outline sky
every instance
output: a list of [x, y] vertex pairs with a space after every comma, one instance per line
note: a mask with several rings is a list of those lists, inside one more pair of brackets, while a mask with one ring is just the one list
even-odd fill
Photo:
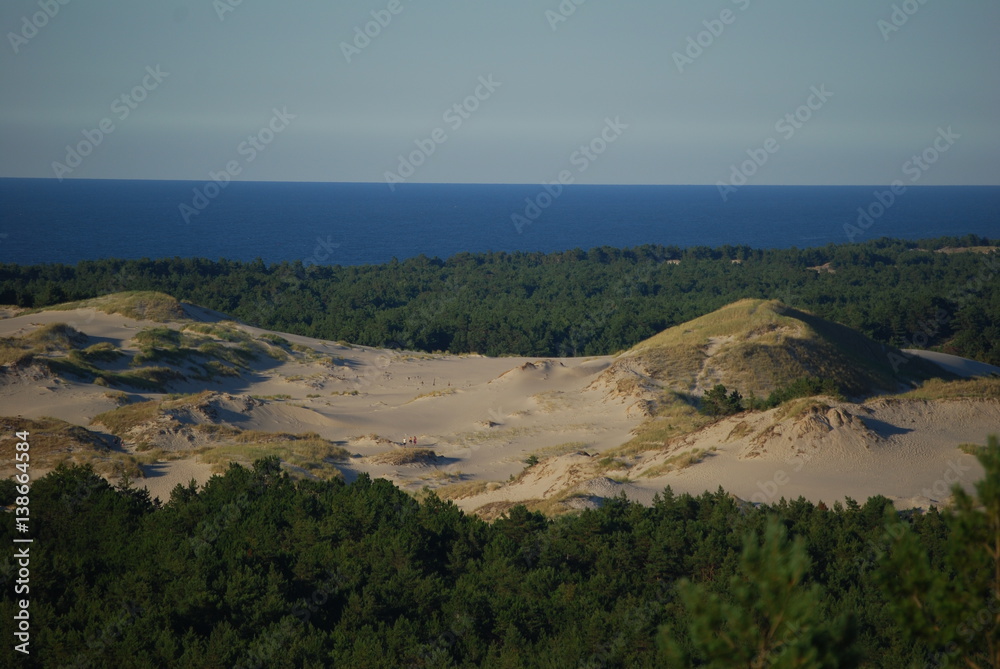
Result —
[[714, 0], [702, 2], [576, 0], [376, 0], [372, 1], [136, 0], [5, 0], [0, 9], [0, 177], [185, 179], [194, 180], [506, 183], [832, 185], [885, 185], [897, 180], [923, 185], [1000, 185], [1000, 39], [1000, 4], [994, 0]]

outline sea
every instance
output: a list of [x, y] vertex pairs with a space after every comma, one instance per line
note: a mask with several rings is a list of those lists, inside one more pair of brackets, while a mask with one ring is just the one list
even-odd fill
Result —
[[716, 186], [582, 186], [435, 184], [335, 183], [234, 182], [221, 186], [213, 182], [129, 180], [0, 179], [0, 262], [24, 264], [54, 263], [75, 264], [81, 260], [192, 257], [273, 263], [297, 260], [307, 264], [352, 265], [380, 263], [422, 255], [444, 259], [462, 252], [543, 252], [656, 244], [682, 247], [736, 245], [773, 249], [816, 247], [886, 237], [913, 239], [972, 234], [1000, 239], [1000, 186], [911, 187], [901, 192], [869, 186], [747, 186], [723, 198]]

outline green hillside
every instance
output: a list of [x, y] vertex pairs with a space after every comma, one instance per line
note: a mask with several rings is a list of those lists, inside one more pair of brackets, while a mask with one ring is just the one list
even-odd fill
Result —
[[818, 317], [805, 311], [789, 307], [776, 300], [744, 299], [694, 320], [668, 329], [640, 343], [624, 354], [623, 358], [640, 363], [652, 379], [670, 389], [697, 394], [719, 383], [749, 393], [765, 396], [804, 377], [815, 377], [831, 381], [846, 395], [861, 396], [896, 390], [930, 378], [949, 378], [948, 374], [934, 365], [917, 360], [911, 361], [897, 373], [893, 367], [893, 357], [902, 355], [898, 350], [878, 343], [850, 328]]

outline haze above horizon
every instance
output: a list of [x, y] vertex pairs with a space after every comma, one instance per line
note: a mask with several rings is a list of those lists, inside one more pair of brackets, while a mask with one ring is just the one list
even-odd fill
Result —
[[484, 183], [812, 185], [1000, 185], [1000, 130], [994, 120], [1000, 101], [1000, 79], [980, 74], [1000, 61], [1000, 4], [980, 1], [952, 5], [934, 0], [890, 0], [768, 5], [752, 0], [716, 0], [691, 6], [662, 6], [649, 0], [615, 4], [584, 0], [447, 3], [435, 6], [398, 0], [316, 6], [298, 2], [277, 6], [233, 0], [198, 3], [176, 0], [155, 5], [34, 0], [0, 6], [0, 24], [6, 39], [0, 101], [0, 177], [341, 182]]

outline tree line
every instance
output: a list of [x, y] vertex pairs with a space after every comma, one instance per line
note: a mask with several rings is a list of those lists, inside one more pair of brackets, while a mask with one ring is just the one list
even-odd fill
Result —
[[[123, 481], [114, 487], [86, 467], [60, 467], [33, 484], [30, 605], [33, 651], [18, 666], [353, 667], [821, 667], [1000, 666], [996, 541], [1000, 541], [1000, 443], [993, 437], [977, 452], [987, 474], [974, 497], [959, 492], [952, 510], [898, 513], [884, 497], [817, 505], [801, 499], [756, 507], [720, 491], [695, 497], [664, 490], [648, 508], [618, 496], [597, 509], [549, 520], [518, 505], [491, 525], [430, 494], [420, 503], [385, 480], [292, 481], [273, 457], [212, 477], [204, 487], [178, 485], [164, 504]], [[17, 572], [9, 559], [1, 570], [0, 616], [11, 621], [17, 605], [11, 584]], [[11, 545], [13, 522], [0, 526], [0, 542]]]
[[741, 246], [679, 248], [648, 245], [629, 249], [601, 248], [550, 253], [462, 253], [444, 260], [422, 256], [373, 266], [329, 266], [186, 258], [84, 261], [75, 266], [0, 264], [0, 303], [37, 308], [127, 290], [157, 290], [269, 329], [372, 346], [494, 355], [601, 355], [621, 351], [654, 334], [745, 297], [775, 299], [857, 329], [877, 341], [900, 348], [931, 348], [1000, 365], [1000, 254], [934, 252], [947, 247], [987, 246], [990, 240], [967, 235], [914, 242], [888, 239], [807, 249], [764, 250]]

